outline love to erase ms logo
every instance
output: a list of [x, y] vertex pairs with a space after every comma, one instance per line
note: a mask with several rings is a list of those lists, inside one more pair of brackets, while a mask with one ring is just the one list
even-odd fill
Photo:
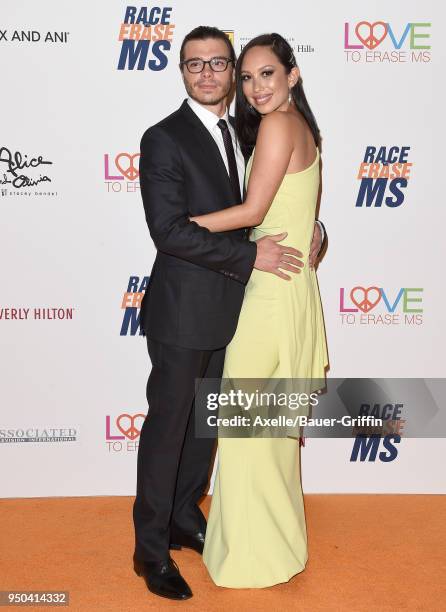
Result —
[[143, 333], [140, 327], [140, 314], [141, 302], [149, 282], [149, 276], [140, 277], [136, 276], [131, 276], [129, 279], [126, 290], [123, 295], [121, 306], [124, 312], [120, 333], [121, 336], [135, 336], [136, 334], [143, 335]]
[[373, 146], [367, 146], [358, 170], [357, 178], [360, 182], [356, 203], [356, 207], [381, 207], [384, 203], [386, 207], [395, 208], [403, 204], [405, 197], [405, 193], [411, 174], [413, 163], [409, 162], [410, 146], [377, 147]]
[[139, 182], [139, 163], [140, 153], [130, 154], [126, 152], [121, 152], [115, 155], [113, 154], [104, 154], [104, 176], [107, 192], [112, 193], [119, 193], [123, 192], [132, 193], [139, 191], [140, 187]]
[[135, 452], [138, 448], [140, 435], [142, 426], [147, 414], [139, 413], [134, 414], [124, 413], [116, 417], [106, 416], [106, 445], [110, 453], [127, 452]]
[[378, 20], [374, 22], [364, 20], [356, 23], [344, 23], [344, 50], [346, 61], [350, 63], [418, 63], [423, 64], [431, 61], [430, 31], [431, 23], [427, 22], [411, 22], [404, 24], [389, 23], [383, 20]]
[[172, 7], [127, 6], [125, 12], [123, 21], [120, 26], [118, 40], [122, 43], [117, 70], [143, 70], [160, 71], [165, 69], [168, 63], [168, 53], [171, 48], [175, 26], [172, 22]]
[[340, 287], [339, 302], [339, 311], [342, 325], [421, 325], [423, 321], [423, 310], [422, 306], [423, 294], [423, 288], [403, 288], [393, 291], [376, 286], [356, 286], [350, 289]]

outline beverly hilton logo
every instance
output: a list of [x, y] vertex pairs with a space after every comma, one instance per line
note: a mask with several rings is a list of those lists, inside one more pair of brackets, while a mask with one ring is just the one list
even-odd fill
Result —
[[36, 307], [32, 308], [20, 307], [0, 307], [0, 321], [26, 321], [30, 320], [49, 321], [73, 320], [75, 308], [71, 307], [42, 307], [44, 308]]
[[235, 34], [234, 30], [222, 30], [226, 35], [229, 39], [233, 47], [234, 45], [235, 47]]
[[112, 419], [111, 415], [107, 415], [105, 424], [106, 428], [106, 432], [105, 440], [109, 453], [130, 452], [134, 452], [138, 450], [140, 433], [147, 414], [139, 413], [134, 414], [124, 413]]
[[423, 321], [423, 310], [422, 306], [423, 294], [423, 288], [401, 288], [393, 292], [377, 286], [355, 286], [350, 289], [340, 287], [339, 302], [339, 311], [342, 325], [421, 325]]
[[431, 61], [430, 29], [432, 24], [428, 22], [412, 22], [404, 24], [392, 24], [382, 20], [371, 22], [365, 20], [355, 23], [344, 23], [344, 50], [346, 61], [350, 63], [427, 63]]
[[[306, 53], [314, 53], [315, 51], [314, 47], [306, 42], [300, 41], [296, 41], [294, 37], [290, 36], [285, 36], [285, 38], [292, 48], [295, 55]], [[254, 37], [250, 36], [249, 37], [241, 36], [239, 40], [240, 40], [240, 48], [240, 53], [243, 49]], [[229, 37], [231, 41], [234, 46], [234, 32], [225, 30], [225, 32]]]
[[139, 178], [139, 162], [140, 154], [136, 153], [130, 154], [126, 152], [122, 152], [115, 155], [109, 154], [104, 154], [104, 182], [108, 192], [121, 193], [121, 192], [134, 193], [140, 189]]

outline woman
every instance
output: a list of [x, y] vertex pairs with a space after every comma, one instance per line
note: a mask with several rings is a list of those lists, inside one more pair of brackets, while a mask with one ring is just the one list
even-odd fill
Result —
[[[242, 51], [236, 67], [237, 100], [236, 105], [236, 126], [240, 143], [253, 152], [247, 166], [247, 195], [244, 203], [210, 214], [191, 219], [215, 232], [253, 226], [252, 239], [287, 231], [289, 244], [297, 244], [304, 255], [304, 267], [296, 274], [268, 274], [254, 269], [247, 287], [236, 333], [227, 349], [223, 378], [290, 379], [323, 379], [328, 364], [323, 319], [315, 271], [307, 265], [319, 188], [320, 162], [320, 136], [316, 122], [304, 95], [300, 76], [291, 47], [280, 35], [270, 34], [254, 38]], [[292, 437], [249, 439], [219, 437], [219, 464], [207, 530], [203, 559], [216, 585], [235, 588], [265, 587], [284, 582], [304, 569], [307, 558], [306, 528], [300, 476], [299, 441]]]

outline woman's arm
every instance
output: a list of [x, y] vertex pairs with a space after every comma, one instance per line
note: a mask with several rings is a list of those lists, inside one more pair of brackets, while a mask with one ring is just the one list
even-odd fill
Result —
[[271, 205], [288, 167], [293, 150], [293, 144], [290, 127], [290, 119], [284, 112], [273, 112], [262, 119], [259, 128], [253, 164], [249, 180], [247, 195], [245, 202], [219, 211], [190, 218], [191, 220], [213, 232], [219, 232], [241, 228], [257, 226], [262, 222]]

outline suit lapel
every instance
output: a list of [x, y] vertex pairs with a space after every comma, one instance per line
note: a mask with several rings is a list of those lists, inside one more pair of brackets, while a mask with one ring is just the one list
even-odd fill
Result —
[[221, 189], [227, 194], [225, 198], [229, 202], [233, 200], [232, 189], [229, 176], [217, 145], [211, 134], [190, 107], [186, 99], [179, 109], [189, 126], [193, 128], [194, 134], [193, 142], [197, 143], [201, 146], [204, 168], [207, 173], [215, 178], [216, 184], [216, 188]]

